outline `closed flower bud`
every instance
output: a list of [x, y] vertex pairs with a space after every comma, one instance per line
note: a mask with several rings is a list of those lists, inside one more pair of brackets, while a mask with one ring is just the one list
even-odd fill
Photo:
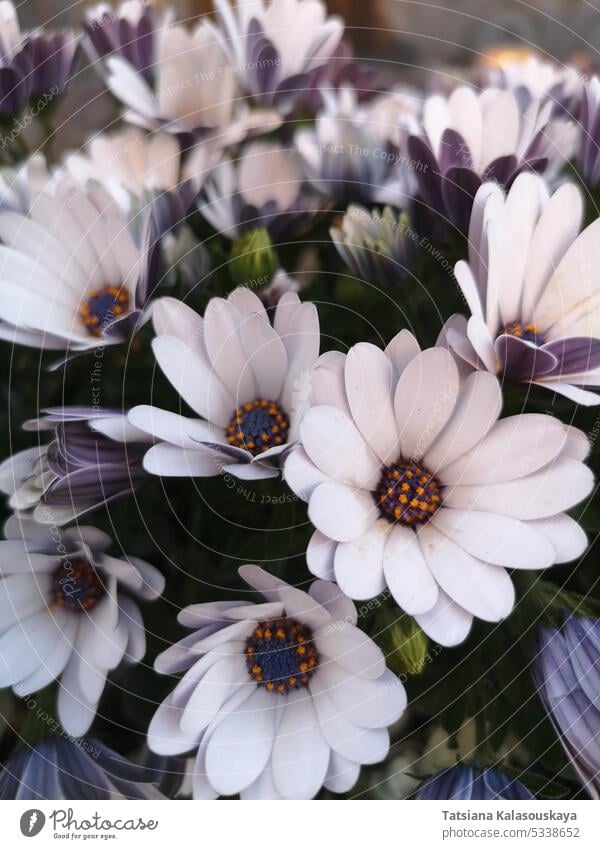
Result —
[[230, 268], [231, 274], [235, 282], [256, 288], [269, 284], [279, 267], [276, 251], [273, 248], [269, 234], [264, 228], [257, 228], [235, 240], [232, 247]]
[[407, 615], [402, 615], [393, 620], [387, 629], [385, 638], [386, 642], [385, 652], [388, 664], [396, 674], [418, 675], [422, 672], [428, 658], [429, 640], [413, 618]]

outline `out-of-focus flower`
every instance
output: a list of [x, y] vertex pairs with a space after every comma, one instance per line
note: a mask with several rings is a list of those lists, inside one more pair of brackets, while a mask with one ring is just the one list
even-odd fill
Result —
[[600, 183], [600, 78], [594, 75], [585, 85], [582, 97], [578, 126], [578, 138], [577, 161], [579, 170], [588, 188], [596, 189]]
[[579, 525], [564, 512], [586, 497], [594, 487], [593, 473], [581, 462], [590, 447], [584, 434], [545, 414], [524, 414], [498, 420], [503, 400], [497, 378], [483, 371], [473, 372], [462, 384], [454, 357], [444, 348], [436, 347], [421, 352], [414, 337], [404, 329], [382, 350], [368, 342], [354, 345], [347, 354], [326, 353], [311, 375], [310, 407], [299, 424], [299, 444], [285, 460], [284, 477], [294, 492], [308, 503], [308, 515], [316, 530], [307, 549], [308, 568], [318, 577], [336, 581], [349, 598], [370, 599], [388, 588], [397, 603], [432, 639], [445, 646], [459, 643], [466, 637], [473, 617], [498, 622], [510, 614], [516, 594], [506, 569], [541, 569], [576, 558], [586, 549], [586, 537]]
[[170, 134], [159, 131], [148, 134], [138, 127], [127, 127], [111, 134], [100, 134], [91, 139], [84, 150], [67, 156], [64, 167], [77, 182], [85, 187], [91, 180], [100, 183], [111, 194], [125, 213], [139, 215], [142, 208], [150, 205], [161, 235], [177, 228], [185, 219], [204, 181], [222, 154], [220, 147], [208, 141], [195, 144], [183, 154], [177, 138]]
[[13, 515], [4, 528], [5, 540], [0, 543], [0, 687], [11, 686], [17, 695], [26, 696], [59, 679], [58, 715], [63, 728], [75, 737], [85, 734], [93, 721], [108, 673], [124, 661], [137, 664], [146, 652], [145, 630], [139, 607], [121, 592], [127, 590], [143, 600], [155, 600], [164, 589], [164, 580], [158, 569], [135, 557], [120, 560], [105, 553], [112, 541], [106, 534], [92, 527], [79, 526], [60, 530], [42, 526], [31, 520]]
[[221, 28], [221, 45], [229, 66], [226, 70], [238, 78], [241, 89], [264, 105], [274, 105], [286, 112], [294, 100], [301, 97], [314, 71], [326, 65], [339, 43], [343, 33], [343, 22], [338, 16], [327, 16], [327, 6], [320, 0], [253, 0], [249, 3], [233, 4], [227, 0], [215, 0], [215, 7]]
[[232, 239], [258, 227], [266, 228], [274, 240], [298, 234], [323, 207], [323, 200], [311, 191], [306, 191], [304, 169], [296, 151], [271, 142], [254, 141], [247, 145], [238, 160], [226, 159], [215, 167], [205, 186], [203, 195], [198, 202], [199, 211], [222, 236]]
[[4, 243], [0, 248], [0, 337], [16, 343], [44, 349], [66, 349], [71, 353], [93, 349], [100, 344], [118, 344], [132, 336], [145, 320], [145, 307], [158, 278], [158, 244], [153, 216], [149, 212], [140, 223], [141, 237], [135, 239], [127, 218], [115, 202], [101, 186], [94, 184], [83, 189], [68, 177], [63, 177], [35, 197], [27, 215], [11, 212], [0, 212], [0, 237]]
[[318, 356], [320, 339], [318, 314], [313, 303], [302, 303], [292, 292], [282, 296], [275, 311], [273, 327], [260, 298], [246, 287], [239, 287], [226, 298], [211, 298], [203, 319], [183, 303], [171, 298], [163, 298], [156, 302], [153, 317], [157, 337], [153, 343], [153, 350], [159, 366], [182, 398], [199, 418], [190, 418], [150, 406], [135, 407], [128, 413], [132, 426], [153, 436], [157, 442], [144, 456], [144, 469], [154, 475], [204, 477], [227, 473], [243, 479], [276, 478], [280, 471], [272, 461], [290, 448], [296, 438], [298, 418], [306, 400], [304, 390], [310, 371]]
[[326, 107], [317, 116], [314, 129], [304, 128], [297, 131], [294, 141], [304, 162], [307, 175], [314, 187], [339, 202], [356, 201], [371, 203], [389, 203], [395, 206], [405, 206], [413, 181], [407, 158], [388, 141], [396, 126], [386, 123], [377, 104], [358, 105], [354, 89], [344, 88], [336, 93], [322, 91]]
[[318, 112], [324, 108], [323, 91], [330, 91], [335, 92], [343, 88], [350, 88], [355, 91], [358, 102], [368, 101], [387, 89], [390, 81], [385, 79], [376, 67], [354, 57], [351, 48], [346, 41], [342, 40], [335, 50], [335, 54], [331, 56], [327, 64], [312, 72], [309, 80], [298, 95], [294, 105], [298, 108], [306, 108], [313, 114]]
[[32, 202], [37, 194], [45, 189], [49, 185], [50, 176], [44, 154], [34, 154], [27, 159], [17, 168], [4, 168], [0, 174], [0, 212], [8, 211], [20, 213], [24, 215], [28, 215]]
[[379, 762], [386, 756], [390, 744], [387, 728], [400, 717], [406, 705], [406, 693], [398, 678], [386, 668], [384, 655], [374, 642], [356, 627], [357, 617], [355, 607], [332, 582], [314, 581], [306, 594], [255, 566], [241, 567], [240, 576], [267, 599], [258, 605], [241, 600], [192, 605], [181, 612], [178, 621], [196, 631], [160, 655], [155, 663], [158, 671], [170, 674], [186, 670], [186, 674], [155, 714], [148, 731], [150, 748], [162, 754], [182, 753], [199, 747], [193, 770], [193, 792], [196, 799], [238, 794], [245, 799], [312, 799], [323, 786], [334, 792], [347, 792], [357, 780], [361, 765]]
[[599, 260], [600, 221], [596, 221], [580, 234], [583, 206], [580, 193], [574, 184], [564, 184], [551, 197], [543, 179], [533, 174], [521, 174], [506, 195], [496, 184], [484, 184], [476, 195], [469, 231], [469, 262], [461, 261], [455, 266], [455, 275], [471, 312], [471, 318], [459, 328], [455, 317], [446, 334], [448, 343], [456, 355], [475, 368], [484, 369], [507, 378], [536, 383], [586, 406], [600, 403], [600, 396], [586, 387], [600, 388], [600, 281], [596, 280], [595, 269]]
[[530, 800], [534, 798], [530, 791], [517, 779], [511, 778], [498, 769], [488, 767], [484, 769], [458, 764], [432, 776], [422, 783], [417, 789], [412, 798], [419, 800], [438, 800], [461, 801], [477, 800], [481, 801], [494, 800]]
[[[141, 51], [145, 57], [142, 62], [133, 61], [120, 49], [105, 58], [102, 64], [109, 89], [126, 106], [126, 120], [150, 129], [163, 129], [186, 138], [212, 137], [222, 146], [237, 142], [255, 132], [267, 132], [280, 126], [281, 118], [274, 109], [251, 110], [241, 97], [237, 76], [229, 66], [229, 59], [220, 32], [206, 19], [190, 30], [168, 18], [147, 36], [134, 35], [129, 48], [137, 55]], [[95, 24], [92, 20], [88, 25], [88, 34]], [[138, 46], [141, 39], [144, 47]]]
[[119, 56], [125, 60], [147, 80], [152, 81], [158, 53], [158, 32], [172, 21], [174, 13], [170, 9], [160, 14], [153, 4], [147, 0], [127, 0], [115, 8], [104, 2], [85, 11], [85, 19], [82, 25], [87, 37], [87, 46], [93, 61], [99, 63], [111, 56]]
[[491, 181], [507, 188], [522, 170], [531, 170], [548, 175], [558, 170], [573, 155], [576, 131], [572, 122], [552, 118], [552, 102], [532, 101], [524, 110], [520, 109], [515, 94], [510, 90], [486, 89], [480, 93], [461, 85], [448, 98], [436, 94], [425, 101], [421, 131], [408, 138], [408, 152], [413, 163], [421, 163], [414, 170], [423, 202], [463, 232], [467, 233], [474, 196], [483, 182]]
[[94, 738], [72, 739], [55, 735], [29, 748], [21, 747], [5, 764], [0, 772], [0, 800], [124, 800], [161, 799], [166, 798], [154, 787], [160, 777], [153, 769], [133, 764]]
[[595, 799], [600, 799], [600, 623], [597, 619], [581, 618], [567, 615], [561, 630], [542, 626], [539, 631], [539, 652], [536, 659], [534, 672], [539, 694], [557, 731], [560, 740], [575, 771], [589, 795]]
[[13, 0], [0, 0], [0, 116], [20, 111], [31, 96], [47, 99], [41, 106], [46, 108], [55, 96], [62, 94], [75, 68], [78, 52], [79, 37], [70, 30], [47, 32], [40, 30], [30, 33], [21, 32]]
[[390, 207], [385, 207], [382, 211], [375, 209], [371, 211], [357, 205], [351, 205], [342, 220], [341, 226], [330, 230], [331, 237], [340, 255], [350, 270], [362, 280], [387, 286], [393, 286], [406, 277], [414, 266], [416, 259], [415, 231], [411, 229], [407, 213], [398, 213]]
[[23, 516], [31, 515], [38, 523], [63, 525], [82, 515], [128, 495], [139, 488], [148, 477], [141, 462], [151, 440], [147, 435], [131, 426], [122, 411], [100, 410], [96, 408], [63, 407], [45, 410], [42, 418], [26, 422], [25, 430], [54, 431], [52, 441], [22, 451], [4, 461], [0, 466], [0, 490], [10, 496], [9, 506]]
[[508, 61], [493, 65], [482, 73], [481, 85], [513, 91], [521, 108], [524, 109], [534, 101], [551, 101], [557, 114], [563, 112], [571, 117], [575, 117], [581, 97], [584, 81], [581, 72], [572, 65], [564, 65], [557, 62], [544, 60], [527, 52], [523, 57], [509, 57]]

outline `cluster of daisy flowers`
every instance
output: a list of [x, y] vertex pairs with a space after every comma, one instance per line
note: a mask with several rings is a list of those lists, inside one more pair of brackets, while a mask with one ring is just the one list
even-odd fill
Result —
[[[443, 648], [478, 639], [476, 620], [501, 627], [517, 606], [519, 573], [578, 563], [589, 543], [578, 518], [594, 489], [587, 434], [572, 423], [575, 410], [600, 404], [600, 295], [598, 218], [588, 210], [574, 173], [591, 196], [599, 186], [599, 78], [534, 59], [476, 74], [452, 89], [410, 88], [353, 59], [341, 21], [319, 0], [215, 0], [214, 14], [190, 25], [142, 0], [88, 9], [80, 33], [21, 32], [12, 2], [0, 2], [0, 112], [16, 126], [33, 99], [74, 87], [85, 56], [119, 106], [117, 129], [97, 133], [56, 158], [19, 133], [5, 138], [0, 197], [0, 337], [32, 363], [42, 357], [57, 400], [23, 424], [36, 443], [0, 463], [0, 483], [10, 511], [0, 546], [0, 684], [21, 699], [48, 693], [66, 737], [24, 738], [0, 772], [0, 798], [157, 798], [188, 794], [197, 799], [311, 799], [323, 792], [350, 794], [364, 766], [385, 762], [399, 722], [410, 716], [410, 684], [393, 670], [380, 627], [367, 628], [354, 603], [383, 597], [395, 618]], [[114, 556], [111, 536], [86, 522], [107, 509], [118, 521], [128, 499], [154, 486], [155, 510], [167, 478], [223, 478], [293, 496], [305, 505], [304, 581], [283, 580], [277, 568], [242, 565], [238, 576], [251, 590], [213, 592], [188, 598], [177, 619], [190, 633], [172, 645], [164, 632], [158, 656], [146, 658], [146, 602], [159, 602], [173, 577], [136, 555], [135, 536]], [[570, 761], [590, 795], [600, 787], [597, 739], [599, 641], [597, 620], [567, 613], [540, 631], [535, 681]], [[88, 733], [102, 728], [104, 693], [125, 667], [143, 662], [173, 679], [147, 727], [147, 762], [133, 766]], [[374, 288], [386, 292], [394, 329], [383, 339], [365, 338], [357, 318], [353, 338], [341, 345], [322, 322], [345, 288], [311, 298], [311, 286], [321, 273], [359, 282], [358, 314]], [[417, 798], [530, 798], [530, 790], [487, 763], [459, 763], [427, 778]], [[111, 407], [69, 396], [68, 373], [88, 357], [119, 390]], [[408, 330], [402, 312], [423, 288], [430, 295], [424, 324]], [[134, 369], [146, 402], [126, 405], [120, 392], [123, 364]], [[452, 280], [419, 265], [436, 246], [452, 259]], [[546, 408], [525, 406], [536, 391], [546, 391]], [[209, 510], [194, 490], [193, 511]]]

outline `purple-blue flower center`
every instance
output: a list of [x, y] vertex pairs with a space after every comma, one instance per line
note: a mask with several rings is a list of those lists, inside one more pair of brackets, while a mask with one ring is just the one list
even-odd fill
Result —
[[391, 523], [397, 523], [408, 526], [424, 525], [442, 504], [441, 486], [437, 478], [421, 465], [401, 459], [394, 463], [383, 467], [377, 488], [371, 493], [379, 509], [380, 515]]
[[94, 608], [106, 593], [104, 585], [92, 564], [80, 558], [62, 560], [51, 576], [50, 606], [80, 613]]
[[228, 443], [233, 446], [249, 451], [252, 455], [256, 456], [271, 448], [284, 444], [287, 440], [289, 431], [289, 421], [287, 416], [280, 406], [275, 402], [264, 399], [256, 399], [240, 406], [233, 415], [226, 432]]
[[100, 289], [92, 290], [89, 294], [80, 311], [80, 317], [89, 334], [93, 336], [101, 337], [107, 326], [115, 319], [127, 313], [130, 308], [130, 297], [128, 291], [123, 287], [108, 285]]
[[289, 691], [307, 686], [318, 665], [319, 659], [310, 628], [294, 619], [288, 617], [260, 622], [246, 642], [246, 663], [249, 674], [260, 686], [264, 686], [268, 691], [283, 694]]
[[543, 336], [537, 327], [537, 325], [533, 323], [524, 324], [518, 321], [514, 321], [504, 326], [501, 333], [531, 342], [537, 345], [541, 345], [544, 341]]

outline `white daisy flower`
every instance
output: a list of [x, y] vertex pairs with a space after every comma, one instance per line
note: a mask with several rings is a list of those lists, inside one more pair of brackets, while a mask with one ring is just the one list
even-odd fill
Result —
[[59, 678], [58, 716], [66, 732], [76, 737], [86, 733], [93, 721], [108, 673], [123, 661], [139, 663], [146, 651], [145, 631], [139, 607], [124, 593], [124, 589], [142, 599], [152, 600], [161, 595], [165, 581], [156, 568], [137, 558], [118, 559], [105, 553], [112, 540], [96, 528], [82, 526], [59, 530], [42, 527], [31, 521], [13, 517], [5, 525], [6, 541], [0, 541], [0, 687], [11, 686], [16, 694], [23, 697], [45, 687]]
[[45, 349], [68, 349], [72, 352], [94, 349], [100, 344], [117, 344], [131, 336], [143, 322], [146, 302], [156, 281], [156, 243], [150, 216], [144, 219], [140, 243], [134, 239], [127, 218], [103, 188], [95, 184], [83, 189], [64, 176], [52, 186], [36, 195], [28, 215], [8, 211], [0, 213], [0, 331], [0, 337], [17, 343]]
[[112, 92], [127, 108], [125, 118], [132, 123], [151, 129], [163, 128], [171, 133], [197, 136], [211, 134], [219, 138], [222, 146], [240, 141], [250, 133], [271, 131], [280, 125], [281, 117], [272, 109], [251, 110], [241, 97], [236, 73], [229, 67], [229, 57], [214, 26], [206, 18], [192, 30], [166, 20], [153, 34], [153, 63], [142, 69], [122, 55], [110, 55], [104, 60], [107, 71], [107, 84]]
[[551, 196], [543, 179], [533, 174], [521, 174], [506, 194], [495, 183], [484, 184], [476, 195], [469, 231], [469, 260], [457, 262], [455, 276], [471, 312], [468, 322], [454, 315], [447, 324], [447, 340], [454, 353], [472, 367], [484, 369], [510, 379], [535, 383], [585, 405], [600, 404], [600, 318], [598, 312], [600, 288], [595, 272], [599, 256], [598, 244], [600, 221], [596, 220], [579, 234], [583, 216], [583, 200], [575, 184], [565, 183]]
[[346, 354], [326, 354], [312, 376], [311, 406], [299, 425], [300, 445], [287, 458], [283, 476], [296, 494], [308, 502], [308, 515], [316, 530], [308, 546], [307, 561], [313, 575], [336, 582], [351, 599], [372, 598], [388, 588], [398, 605], [417, 620], [421, 628], [440, 644], [453, 645], [466, 638], [473, 616], [495, 623], [508, 615], [514, 605], [514, 589], [506, 568], [541, 569], [577, 558], [586, 548], [586, 537], [579, 525], [564, 512], [588, 496], [594, 484], [592, 472], [581, 462], [589, 449], [585, 435], [547, 415], [525, 414], [498, 420], [503, 400], [497, 378], [485, 372], [473, 372], [462, 385], [454, 358], [445, 348], [435, 347], [421, 352], [412, 334], [401, 330], [384, 351], [369, 343], [358, 343]]
[[171, 298], [161, 298], [155, 304], [153, 319], [157, 337], [153, 342], [153, 350], [160, 368], [198, 418], [191, 418], [150, 406], [135, 407], [128, 414], [129, 421], [136, 428], [154, 436], [157, 442], [144, 456], [144, 468], [150, 473], [163, 476], [214, 476], [224, 472], [245, 479], [278, 477], [279, 471], [272, 461], [290, 448], [296, 438], [298, 417], [306, 401], [304, 387], [311, 369], [318, 357], [320, 339], [318, 315], [314, 304], [301, 303], [296, 294], [288, 293], [282, 296], [275, 311], [273, 327], [261, 300], [247, 288], [239, 287], [226, 298], [211, 298], [203, 319], [183, 303]]
[[424, 103], [421, 130], [409, 137], [407, 146], [423, 201], [446, 220], [467, 232], [474, 197], [482, 182], [491, 181], [508, 187], [521, 171], [530, 170], [552, 177], [575, 153], [576, 131], [573, 122], [553, 118], [553, 103], [549, 100], [542, 101], [534, 100], [522, 109], [513, 91], [487, 88], [478, 93], [468, 86], [459, 86], [447, 98], [441, 95], [430, 96]]
[[156, 670], [170, 674], [186, 670], [183, 678], [158, 709], [148, 729], [149, 747], [160, 754], [179, 754], [198, 748], [193, 771], [193, 795], [197, 800], [240, 794], [243, 799], [312, 799], [323, 786], [334, 792], [347, 792], [357, 780], [361, 765], [383, 761], [389, 749], [388, 727], [400, 717], [406, 706], [406, 693], [398, 678], [386, 668], [384, 655], [374, 642], [356, 627], [356, 607], [331, 583], [315, 580], [307, 594], [266, 573], [257, 566], [242, 566], [240, 576], [268, 600], [257, 605], [243, 600], [191, 605], [179, 614], [180, 623], [196, 631], [157, 657]]

